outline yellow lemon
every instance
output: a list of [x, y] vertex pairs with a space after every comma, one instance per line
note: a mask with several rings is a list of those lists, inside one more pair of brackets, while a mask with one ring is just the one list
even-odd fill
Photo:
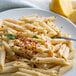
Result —
[[68, 17], [71, 13], [73, 11], [72, 6], [72, 4], [70, 0], [52, 0], [52, 1], [49, 6], [50, 6], [50, 10], [51, 10], [66, 17]]
[[68, 18], [74, 23], [76, 24], [76, 10], [73, 10], [73, 11], [69, 16]]

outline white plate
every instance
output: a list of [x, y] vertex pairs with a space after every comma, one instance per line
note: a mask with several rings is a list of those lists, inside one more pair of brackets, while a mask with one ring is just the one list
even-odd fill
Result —
[[[13, 18], [15, 18], [16, 19], [21, 17], [24, 16], [32, 14], [36, 14], [40, 16], [46, 16], [47, 17], [52, 16], [56, 16], [57, 17], [55, 21], [54, 22], [62, 31], [63, 32], [65, 32], [72, 35], [73, 38], [76, 38], [76, 28], [74, 24], [69, 20], [64, 17], [54, 13], [50, 11], [51, 12], [47, 11], [38, 9], [28, 8], [21, 8], [17, 9], [14, 9], [6, 11], [0, 13], [0, 19]], [[74, 67], [74, 68], [65, 74], [64, 76], [76, 76], [76, 67]], [[61, 26], [63, 26], [62, 30], [61, 27]], [[76, 45], [76, 42], [73, 43]]]

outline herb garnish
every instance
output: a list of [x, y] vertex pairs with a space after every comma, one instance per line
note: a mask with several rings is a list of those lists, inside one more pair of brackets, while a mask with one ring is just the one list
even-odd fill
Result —
[[18, 37], [12, 34], [5, 34], [5, 36], [6, 36], [10, 39], [12, 40], [17, 39], [18, 39]]
[[37, 38], [37, 39], [39, 38], [35, 35], [34, 34], [33, 38]]

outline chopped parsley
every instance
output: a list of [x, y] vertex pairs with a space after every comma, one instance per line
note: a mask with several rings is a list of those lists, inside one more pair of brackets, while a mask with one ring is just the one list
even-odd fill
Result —
[[37, 39], [39, 38], [35, 35], [32, 37]]
[[5, 36], [6, 36], [10, 39], [12, 40], [17, 39], [18, 39], [18, 37], [12, 34], [5, 34]]

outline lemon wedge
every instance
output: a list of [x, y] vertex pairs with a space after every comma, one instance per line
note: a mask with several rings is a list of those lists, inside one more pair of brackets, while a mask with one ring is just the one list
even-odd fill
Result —
[[73, 11], [72, 6], [72, 4], [70, 0], [52, 0], [52, 1], [49, 6], [50, 6], [50, 10], [51, 10], [66, 17], [68, 17], [71, 13]]
[[73, 10], [73, 11], [69, 16], [68, 18], [74, 23], [76, 24], [76, 10]]

